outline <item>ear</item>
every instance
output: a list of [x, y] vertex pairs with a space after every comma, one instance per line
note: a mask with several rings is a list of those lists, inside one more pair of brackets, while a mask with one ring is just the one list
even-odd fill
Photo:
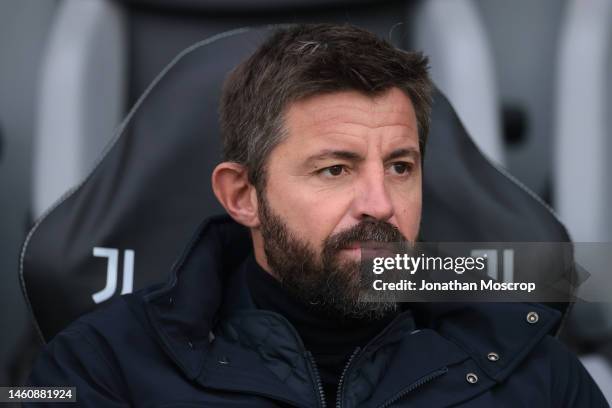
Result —
[[214, 193], [218, 200], [232, 218], [237, 222], [251, 228], [255, 228], [259, 226], [257, 195], [254, 186], [249, 182], [247, 170], [243, 165], [233, 162], [221, 162], [214, 170], [212, 174], [212, 185]]

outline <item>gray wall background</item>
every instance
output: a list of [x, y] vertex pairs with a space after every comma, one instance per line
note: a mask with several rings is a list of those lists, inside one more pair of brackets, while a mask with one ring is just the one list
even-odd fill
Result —
[[506, 143], [505, 154], [507, 167], [515, 176], [543, 198], [548, 199], [552, 168], [552, 152], [554, 117], [554, 87], [556, 63], [560, 31], [567, 0], [476, 0], [488, 35], [494, 58], [498, 87], [500, 95], [500, 109], [512, 107], [525, 114], [523, 139], [512, 143]]
[[20, 247], [28, 226], [28, 211], [30, 206], [31, 172], [31, 148], [34, 123], [37, 77], [43, 50], [57, 2], [53, 0], [0, 0], [0, 129], [3, 147], [0, 159], [0, 385], [8, 385], [7, 366], [29, 321], [29, 316], [18, 283], [17, 267]]

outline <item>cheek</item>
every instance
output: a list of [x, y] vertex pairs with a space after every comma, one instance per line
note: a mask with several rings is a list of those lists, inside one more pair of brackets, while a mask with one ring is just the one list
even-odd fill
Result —
[[305, 187], [303, 183], [295, 180], [278, 180], [268, 184], [267, 195], [271, 207], [287, 224], [291, 231], [300, 239], [309, 242], [314, 248], [319, 248], [324, 239], [331, 235], [346, 211], [346, 194], [341, 195], [335, 194], [331, 191], [322, 192]]
[[415, 240], [418, 234], [420, 225], [422, 206], [422, 195], [420, 189], [414, 191], [402, 194], [395, 199], [395, 215], [398, 227], [402, 233], [408, 240], [413, 241]]

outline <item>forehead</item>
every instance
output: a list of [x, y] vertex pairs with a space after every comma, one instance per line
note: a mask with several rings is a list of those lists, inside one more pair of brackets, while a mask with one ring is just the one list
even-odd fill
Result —
[[[372, 97], [356, 91], [346, 91], [314, 96], [291, 103], [285, 114], [285, 126], [288, 131], [288, 138], [298, 139], [302, 142], [307, 142], [312, 139], [330, 137], [337, 138], [346, 137], [355, 139], [373, 134], [389, 137], [413, 139], [417, 138], [417, 125], [416, 116], [412, 103], [406, 94], [397, 88], [392, 88], [382, 94]], [[309, 136], [307, 140], [299, 136]]]

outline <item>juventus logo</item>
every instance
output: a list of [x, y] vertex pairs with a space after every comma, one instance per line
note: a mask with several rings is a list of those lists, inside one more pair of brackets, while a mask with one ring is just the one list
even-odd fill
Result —
[[500, 277], [500, 271], [498, 267], [498, 251], [494, 249], [476, 249], [471, 251], [471, 257], [485, 257], [487, 260], [487, 275], [493, 279], [499, 281], [507, 282], [511, 283], [514, 282], [514, 249], [506, 249], [502, 250], [501, 262], [503, 271]]
[[[106, 301], [116, 292], [118, 278], [119, 256], [120, 249], [99, 247], [93, 247], [93, 256], [98, 257], [107, 258], [107, 263], [106, 286], [100, 291], [93, 294], [92, 297], [96, 304]], [[123, 256], [123, 278], [121, 294], [131, 293], [133, 289], [134, 252], [135, 251], [129, 249], [124, 251]]]

